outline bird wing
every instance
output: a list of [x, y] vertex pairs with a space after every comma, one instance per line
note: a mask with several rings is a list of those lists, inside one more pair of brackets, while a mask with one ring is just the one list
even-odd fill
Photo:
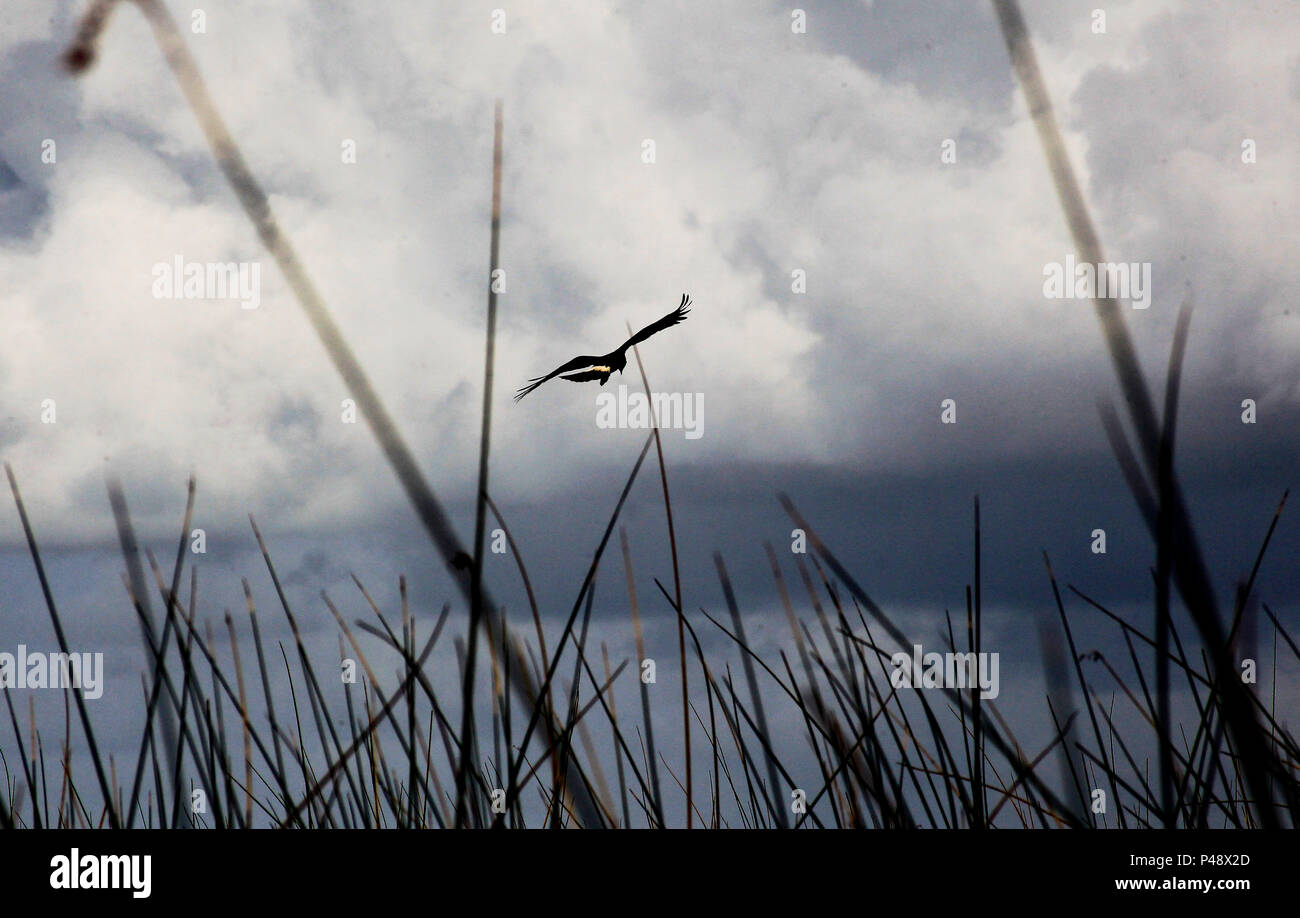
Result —
[[687, 317], [692, 303], [688, 295], [683, 294], [682, 300], [677, 308], [659, 320], [641, 329], [624, 343], [619, 351], [623, 351], [647, 339], [657, 333], [681, 322]]
[[518, 401], [545, 382], [563, 373], [576, 370], [584, 370], [598, 363], [601, 358], [586, 355], [582, 355], [572, 359], [554, 370], [550, 373], [543, 376], [530, 379], [528, 384], [518, 390], [514, 398]]
[[608, 366], [595, 366], [588, 370], [576, 373], [564, 375], [560, 378], [570, 381], [577, 382], [583, 382], [601, 379], [609, 375], [610, 369]]

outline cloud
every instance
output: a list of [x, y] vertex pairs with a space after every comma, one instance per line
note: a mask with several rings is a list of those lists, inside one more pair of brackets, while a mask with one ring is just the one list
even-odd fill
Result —
[[[1090, 305], [1042, 298], [1042, 266], [1069, 251], [1068, 235], [990, 13], [942, 3], [811, 7], [807, 36], [791, 33], [788, 9], [748, 4], [512, 4], [504, 36], [491, 32], [491, 5], [388, 4], [368, 11], [304, 1], [230, 4], [209, 13], [206, 34], [186, 34], [220, 108], [320, 290], [438, 490], [472, 491], [481, 395], [492, 98], [505, 98], [503, 265], [508, 273], [497, 338], [493, 490], [508, 497], [538, 500], [630, 459], [640, 435], [596, 428], [594, 389], [552, 384], [515, 406], [513, 387], [577, 353], [606, 350], [690, 291], [698, 304], [688, 322], [642, 347], [653, 388], [706, 394], [706, 436], [672, 450], [671, 460], [723, 475], [734, 460], [937, 471], [994, 458], [1102, 450], [1092, 403], [1114, 386]], [[143, 527], [173, 526], [186, 476], [196, 470], [213, 522], [235, 523], [250, 511], [305, 530], [383, 519], [402, 499], [363, 424], [343, 423], [345, 391], [208, 155], [200, 133], [136, 12], [123, 8], [112, 20], [97, 68], [75, 83], [52, 68], [72, 25], [66, 15], [47, 26], [42, 3], [18, 3], [0, 55], [6, 89], [0, 146], [6, 213], [0, 235], [0, 278], [7, 298], [0, 442], [52, 538], [109, 532], [101, 478], [108, 463], [139, 493]], [[1207, 414], [1188, 428], [1183, 449], [1222, 440], [1239, 398], [1253, 393], [1275, 418], [1294, 417], [1299, 394], [1291, 360], [1300, 331], [1287, 239], [1294, 238], [1296, 81], [1295, 23], [1261, 3], [1215, 12], [1187, 2], [1111, 8], [1107, 36], [1093, 36], [1077, 12], [1036, 10], [1030, 24], [1104, 243], [1117, 258], [1153, 261], [1157, 296], [1149, 313], [1128, 315], [1149, 372], [1162, 368], [1173, 315], [1187, 288], [1197, 297], [1188, 386]], [[263, 286], [256, 311], [229, 300], [157, 300], [150, 294], [151, 266], [180, 256], [193, 261], [259, 261]], [[956, 430], [938, 424], [941, 399], [959, 402]], [[1239, 163], [1240, 137], [1259, 141], [1259, 163]], [[38, 161], [44, 137], [58, 141], [57, 164]], [[943, 11], [968, 19], [963, 30], [935, 25]], [[957, 163], [939, 162], [944, 139], [957, 140]], [[41, 423], [42, 400], [56, 400], [58, 423]], [[794, 269], [806, 271], [807, 293], [790, 289]], [[344, 141], [356, 142], [356, 164], [341, 161]], [[642, 162], [645, 139], [655, 141], [655, 163]]]

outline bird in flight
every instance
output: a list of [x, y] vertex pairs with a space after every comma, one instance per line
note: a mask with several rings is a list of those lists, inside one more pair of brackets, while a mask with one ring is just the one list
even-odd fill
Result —
[[545, 382], [557, 376], [573, 382], [600, 381], [602, 387], [614, 372], [622, 372], [626, 365], [626, 351], [631, 347], [670, 327], [682, 322], [688, 315], [691, 304], [690, 296], [684, 294], [677, 308], [664, 317], [640, 330], [615, 350], [602, 356], [583, 355], [574, 358], [546, 375], [529, 380], [528, 384], [518, 390], [514, 398], [518, 401]]

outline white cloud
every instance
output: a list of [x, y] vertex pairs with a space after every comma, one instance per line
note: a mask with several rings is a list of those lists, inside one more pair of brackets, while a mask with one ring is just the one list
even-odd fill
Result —
[[[802, 461], [924, 467], [953, 461], [928, 426], [942, 397], [965, 399], [972, 421], [1018, 410], [988, 403], [1017, 399], [1035, 423], [974, 437], [965, 456], [1040, 451], [1096, 434], [1091, 401], [1111, 383], [1091, 307], [1041, 298], [1041, 266], [1068, 251], [1068, 238], [1024, 104], [983, 110], [920, 90], [790, 33], [787, 11], [742, 3], [657, 5], [634, 13], [613, 4], [511, 4], [504, 36], [490, 32], [490, 5], [388, 4], [360, 13], [304, 0], [274, 5], [240, 1], [209, 12], [207, 34], [187, 35], [217, 102], [297, 249], [436, 487], [460, 493], [473, 486], [482, 367], [492, 98], [506, 100], [504, 264], [509, 276], [498, 328], [493, 474], [499, 494], [534, 495], [629, 459], [638, 437], [598, 432], [592, 389], [553, 382], [516, 406], [513, 387], [577, 353], [605, 350], [691, 292], [697, 303], [689, 322], [642, 347], [655, 388], [706, 393], [706, 437], [673, 451], [677, 462]], [[44, 183], [49, 206], [30, 239], [8, 238], [0, 250], [7, 330], [1, 349], [6, 455], [51, 532], [65, 537], [106, 520], [100, 480], [105, 456], [136, 485], [177, 497], [194, 468], [215, 514], [232, 521], [272, 507], [285, 525], [333, 524], [374, 514], [399, 495], [364, 427], [339, 423], [343, 387], [213, 165], [197, 128], [137, 12], [123, 7], [112, 20], [98, 67], [48, 107], [36, 104], [61, 77], [32, 76], [4, 93], [21, 118], [0, 133], [0, 154], [26, 183]], [[1203, 371], [1227, 365], [1260, 377], [1271, 399], [1300, 399], [1285, 370], [1300, 335], [1293, 266], [1284, 240], [1295, 237], [1295, 69], [1296, 23], [1255, 3], [1213, 14], [1189, 3], [1153, 7], [1116, 4], [1104, 39], [1036, 12], [1040, 59], [1108, 252], [1156, 263], [1157, 284], [1192, 282], [1202, 303], [1191, 346]], [[262, 307], [250, 313], [231, 301], [158, 301], [149, 296], [149, 267], [182, 252], [186, 260], [262, 262]], [[1164, 286], [1134, 332], [1158, 368], [1179, 297]], [[44, 36], [43, 4], [25, 3], [0, 54]], [[48, 124], [60, 124], [58, 165], [35, 165], [33, 153]], [[1260, 163], [1247, 174], [1234, 160], [1238, 133], [1260, 140]], [[939, 164], [939, 143], [962, 137], [957, 166]], [[59, 424], [39, 424], [40, 399], [58, 398]], [[790, 270], [808, 270], [808, 295], [790, 293]], [[344, 138], [358, 142], [357, 164], [339, 161]], [[643, 139], [655, 139], [657, 163], [640, 162]]]

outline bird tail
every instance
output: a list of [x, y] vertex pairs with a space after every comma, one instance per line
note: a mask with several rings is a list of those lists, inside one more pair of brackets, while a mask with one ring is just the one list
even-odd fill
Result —
[[528, 384], [518, 389], [513, 398], [517, 402], [545, 382], [548, 377], [544, 376], [531, 379]]

